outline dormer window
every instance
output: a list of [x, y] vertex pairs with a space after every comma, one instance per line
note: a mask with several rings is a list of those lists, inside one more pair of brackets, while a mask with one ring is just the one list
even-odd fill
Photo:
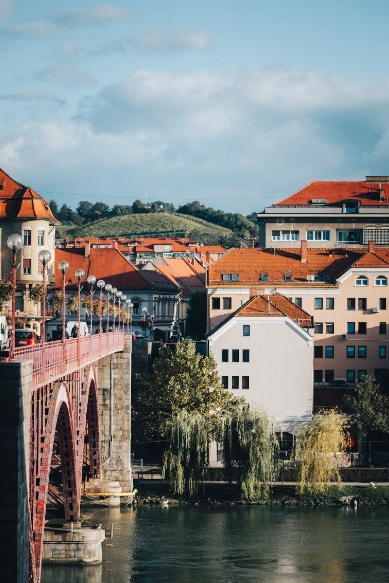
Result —
[[357, 203], [355, 202], [346, 202], [344, 205], [344, 212], [347, 213], [356, 213], [357, 211]]
[[260, 280], [266, 282], [268, 281], [268, 274], [261, 274], [260, 276]]
[[292, 281], [292, 275], [290, 274], [285, 274], [284, 277], [284, 281]]
[[222, 280], [225, 281], [239, 281], [239, 274], [222, 274]]

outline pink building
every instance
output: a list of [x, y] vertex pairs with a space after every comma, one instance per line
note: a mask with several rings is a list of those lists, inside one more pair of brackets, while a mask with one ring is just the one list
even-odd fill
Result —
[[233, 249], [208, 268], [207, 278], [208, 310], [208, 332], [213, 329], [254, 295], [282, 294], [313, 316], [315, 329], [314, 342], [314, 384], [320, 386], [338, 380], [353, 383], [367, 374], [373, 374], [380, 383], [388, 383], [389, 358], [389, 310], [388, 291], [389, 269], [389, 248], [376, 249], [372, 241], [367, 249], [319, 248], [309, 248], [306, 241], [302, 241], [299, 249]]

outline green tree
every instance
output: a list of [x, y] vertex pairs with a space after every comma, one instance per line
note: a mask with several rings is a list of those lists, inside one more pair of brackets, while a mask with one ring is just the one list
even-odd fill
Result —
[[59, 210], [58, 205], [54, 200], [50, 200], [49, 203], [49, 204], [51, 211], [55, 218], [58, 218]]
[[57, 217], [63, 225], [80, 225], [83, 223], [83, 219], [76, 213], [66, 204], [63, 204], [61, 207]]
[[361, 381], [356, 384], [354, 396], [344, 396], [344, 411], [348, 414], [351, 421], [354, 424], [359, 436], [369, 439], [369, 459], [371, 459], [371, 434], [376, 431], [389, 432], [389, 398], [381, 393], [379, 384], [376, 383], [373, 375], [368, 375]]
[[155, 360], [151, 373], [145, 376], [137, 375], [135, 379], [133, 391], [133, 407], [132, 412], [135, 431], [148, 437], [166, 435], [167, 428], [171, 419], [181, 411], [196, 412], [214, 419], [226, 414], [234, 409], [236, 404], [244, 402], [244, 398], [238, 398], [222, 387], [217, 370], [216, 362], [213, 356], [204, 357], [196, 353], [196, 344], [191, 341], [184, 341], [177, 343], [174, 353], [167, 345], [160, 349], [159, 357]]
[[88, 221], [92, 220], [91, 215], [92, 206], [93, 206], [91, 202], [87, 201], [80, 201], [77, 207], [76, 211], [79, 216], [87, 222]]
[[199, 340], [205, 339], [207, 312], [207, 300], [205, 290], [200, 292], [194, 292], [191, 297], [188, 303], [188, 308], [186, 324], [186, 333], [194, 339]]
[[115, 205], [112, 209], [112, 215], [115, 216], [119, 216], [132, 214], [133, 212], [132, 206], [128, 205]]
[[100, 202], [94, 203], [91, 209], [91, 216], [92, 220], [96, 220], [110, 216], [110, 209], [108, 205], [104, 203]]

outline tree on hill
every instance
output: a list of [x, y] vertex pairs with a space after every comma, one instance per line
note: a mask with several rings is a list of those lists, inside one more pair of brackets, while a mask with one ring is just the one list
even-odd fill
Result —
[[76, 209], [77, 214], [88, 223], [91, 219], [92, 221], [91, 216], [92, 203], [88, 201], [80, 201]]
[[49, 203], [50, 208], [52, 213], [55, 218], [58, 218], [59, 212], [58, 204], [53, 200], [50, 200]]
[[137, 375], [133, 386], [132, 417], [135, 431], [148, 437], [166, 435], [166, 431], [172, 417], [184, 410], [189, 413], [196, 412], [211, 418], [217, 418], [233, 410], [238, 403], [242, 403], [245, 399], [236, 397], [222, 387], [218, 373], [215, 359], [212, 355], [207, 357], [197, 354], [195, 343], [191, 341], [183, 341], [176, 344], [175, 353], [166, 345], [160, 350], [159, 357], [155, 360], [151, 373], [145, 376]]
[[133, 214], [133, 210], [132, 206], [128, 205], [114, 205], [111, 212], [112, 216], [120, 216], [124, 215]]
[[232, 230], [241, 237], [246, 237], [250, 236], [257, 237], [259, 232], [258, 226], [239, 213], [226, 213], [220, 210], [214, 210], [213, 208], [200, 205], [199, 201], [193, 201], [192, 203], [188, 203], [178, 208], [178, 213], [191, 215], [212, 223]]
[[80, 225], [83, 223], [83, 219], [76, 213], [66, 204], [63, 204], [60, 209], [57, 217], [60, 222], [65, 225]]
[[194, 339], [197, 340], [201, 340], [205, 338], [207, 314], [207, 300], [205, 290], [200, 292], [194, 292], [191, 297], [188, 303], [188, 308], [186, 324], [186, 333]]
[[108, 205], [102, 202], [97, 202], [92, 206], [91, 211], [91, 218], [92, 220], [96, 220], [110, 216], [110, 209]]

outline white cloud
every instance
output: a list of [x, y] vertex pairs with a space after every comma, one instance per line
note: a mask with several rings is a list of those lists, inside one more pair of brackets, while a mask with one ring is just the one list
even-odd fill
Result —
[[16, 4], [16, 0], [0, 0], [0, 17], [3, 17], [7, 15]]
[[65, 64], [56, 64], [42, 69], [36, 72], [35, 78], [41, 81], [52, 83], [57, 83], [65, 87], [74, 86], [94, 86], [98, 81], [91, 75], [85, 71], [81, 70], [74, 66]]
[[99, 24], [106, 24], [110, 22], [121, 21], [130, 18], [133, 12], [129, 9], [124, 9], [118, 6], [112, 5], [101, 5], [88, 8], [81, 8], [65, 12], [57, 17], [56, 21], [61, 24], [67, 26], [87, 26]]
[[212, 38], [210, 34], [199, 31], [192, 31], [181, 33], [177, 33], [160, 30], [147, 31], [139, 37], [130, 41], [131, 47], [140, 52], [157, 52], [163, 54], [176, 54], [188, 50], [210, 50], [212, 47]]
[[65, 31], [55, 24], [48, 22], [33, 22], [29, 23], [9, 25], [1, 28], [1, 33], [10, 36], [17, 37], [40, 38], [60, 38], [64, 36]]
[[64, 104], [66, 101], [59, 98], [53, 94], [49, 92], [43, 92], [27, 90], [16, 94], [0, 94], [0, 101], [26, 102], [51, 102], [59, 104]]

